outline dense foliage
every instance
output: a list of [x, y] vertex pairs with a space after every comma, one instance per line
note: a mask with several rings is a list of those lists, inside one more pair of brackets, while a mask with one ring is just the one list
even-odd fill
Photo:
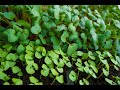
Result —
[[91, 85], [93, 80], [97, 80], [101, 81], [100, 78], [107, 84], [116, 85], [120, 85], [120, 78], [117, 74], [116, 76], [111, 74], [111, 69], [119, 73], [120, 65], [120, 7], [117, 5], [84, 5], [45, 5], [47, 6], [41, 5], [8, 5], [2, 6], [1, 4], [0, 9], [0, 83], [3, 85], [25, 85], [23, 84], [32, 85], [58, 84], [63, 85]]

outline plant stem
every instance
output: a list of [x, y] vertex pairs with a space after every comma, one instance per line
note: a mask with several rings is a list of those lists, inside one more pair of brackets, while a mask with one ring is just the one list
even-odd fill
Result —
[[56, 77], [51, 84], [52, 86], [55, 81], [56, 79]]
[[91, 76], [92, 75], [88, 75], [86, 79], [89, 79]]
[[103, 75], [103, 71], [98, 77], [97, 79], [98, 79]]

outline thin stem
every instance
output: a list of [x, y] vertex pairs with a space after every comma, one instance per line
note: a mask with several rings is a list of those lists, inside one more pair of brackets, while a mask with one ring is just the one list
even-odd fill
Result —
[[103, 71], [98, 77], [97, 79], [98, 79], [103, 75]]
[[51, 84], [52, 86], [55, 81], [56, 79], [56, 77]]
[[89, 79], [91, 76], [92, 75], [88, 75], [86, 79]]

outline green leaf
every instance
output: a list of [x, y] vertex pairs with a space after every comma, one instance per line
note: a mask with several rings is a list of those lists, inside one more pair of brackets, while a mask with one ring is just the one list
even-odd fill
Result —
[[100, 29], [101, 31], [105, 31], [106, 30], [106, 26], [104, 20], [101, 20], [100, 23]]
[[109, 39], [111, 36], [111, 31], [110, 30], [106, 30], [105, 33], [106, 39]]
[[77, 44], [75, 43], [71, 44], [68, 46], [67, 52], [68, 56], [71, 56], [78, 48]]
[[24, 20], [20, 20], [16, 22], [19, 24], [20, 24], [20, 25], [25, 27], [26, 28], [30, 28], [30, 24], [26, 21]]
[[61, 41], [64, 42], [66, 42], [66, 39], [69, 35], [70, 34], [66, 31], [64, 31], [61, 37]]
[[57, 66], [57, 67], [61, 68], [64, 67], [64, 62], [61, 58], [60, 61]]
[[2, 47], [5, 48], [8, 53], [12, 48], [12, 45], [11, 44], [7, 44]]
[[31, 13], [35, 16], [33, 17], [37, 17], [41, 15], [39, 13], [40, 11], [40, 6], [38, 5], [33, 5], [33, 9], [32, 7]]
[[84, 85], [84, 82], [81, 80], [79, 80], [79, 84], [82, 85]]
[[25, 47], [21, 44], [17, 47], [17, 53], [23, 53], [25, 51]]
[[52, 60], [47, 56], [45, 58], [45, 63], [49, 65], [52, 64]]
[[59, 74], [57, 71], [57, 69], [56, 71], [53, 67], [51, 70], [51, 71], [54, 76], [58, 76]]
[[21, 70], [18, 66], [14, 66], [13, 68], [12, 66], [12, 72], [15, 74], [21, 71]]
[[88, 80], [83, 78], [84, 83], [87, 85], [89, 85], [89, 84]]
[[72, 25], [74, 24], [72, 23], [71, 22], [68, 26], [68, 28], [71, 32], [75, 32], [76, 31], [76, 27]]
[[38, 70], [38, 64], [37, 63], [33, 63], [33, 66], [35, 70]]
[[69, 61], [68, 63], [67, 61], [66, 66], [71, 67], [72, 67], [72, 65]]
[[103, 69], [103, 73], [106, 77], [107, 76], [109, 75], [109, 71], [108, 71], [103, 68], [102, 71]]
[[7, 19], [12, 20], [15, 18], [15, 14], [12, 12], [4, 12], [3, 14]]
[[7, 74], [3, 73], [5, 72], [0, 71], [0, 79], [6, 81], [10, 79], [5, 80], [6, 77], [8, 77]]
[[111, 85], [116, 85], [116, 83], [111, 80], [107, 78], [105, 78], [105, 82], [106, 81]]
[[8, 82], [4, 82], [3, 85], [10, 85], [10, 83]]
[[60, 47], [59, 40], [55, 37], [51, 37], [51, 40], [53, 44], [53, 48], [56, 50], [60, 49]]
[[14, 66], [16, 63], [16, 62], [7, 61], [5, 62], [1, 62], [1, 64], [3, 67], [5, 71], [9, 69], [9, 68]]
[[29, 76], [30, 82], [35, 84], [36, 82], [37, 84], [39, 80], [32, 76], [30, 78]]
[[63, 75], [59, 75], [61, 76], [57, 76], [56, 79], [58, 82], [62, 84], [63, 82], [64, 84], [64, 80]]
[[18, 39], [18, 37], [12, 34], [9, 34], [8, 37], [8, 41], [11, 42], [16, 42]]
[[0, 57], [6, 57], [8, 53], [9, 52], [6, 52], [1, 49], [0, 50]]
[[34, 34], [39, 34], [41, 32], [41, 28], [39, 24], [36, 23], [33, 27], [32, 25], [31, 32]]
[[6, 57], [7, 60], [11, 60], [16, 61], [18, 58], [17, 54], [9, 53]]
[[54, 13], [54, 17], [57, 19], [59, 19], [59, 10], [56, 10], [55, 8]]
[[47, 43], [43, 36], [40, 34], [39, 33], [39, 37], [44, 45], [45, 44]]
[[91, 51], [88, 51], [88, 56], [93, 60], [95, 60], [95, 57]]
[[39, 82], [35, 83], [35, 85], [43, 85], [43, 83], [42, 82]]
[[65, 28], [67, 27], [63, 24], [62, 24], [58, 26], [57, 25], [57, 30], [60, 31], [67, 29]]
[[42, 21], [45, 22], [49, 21], [49, 17], [47, 16], [42, 16]]
[[77, 51], [77, 55], [80, 56], [82, 56], [84, 53], [80, 51]]
[[42, 57], [41, 53], [40, 53], [36, 51], [35, 53], [35, 57], [39, 59], [42, 58]]
[[95, 71], [93, 72], [98, 73], [98, 71], [97, 67], [96, 67], [92, 65], [89, 66]]
[[41, 74], [46, 77], [47, 76], [49, 75], [49, 69], [44, 63], [42, 66], [43, 69], [41, 70]]
[[88, 53], [85, 53], [82, 55], [82, 59], [87, 59], [88, 57]]
[[63, 73], [63, 68], [57, 68], [57, 69], [59, 73]]
[[92, 20], [87, 19], [85, 23], [85, 25], [87, 28], [88, 29], [94, 28], [93, 27], [93, 25]]
[[23, 85], [23, 81], [21, 79], [13, 78], [12, 79], [12, 83], [13, 81], [14, 85]]
[[114, 23], [116, 27], [120, 29], [120, 21], [118, 20], [114, 20]]
[[26, 54], [25, 57], [26, 60], [32, 60], [33, 58], [28, 54]]
[[52, 59], [55, 64], [58, 65], [58, 63], [59, 55], [52, 51], [49, 51], [48, 54]]
[[75, 81], [77, 80], [77, 74], [73, 71], [71, 71], [69, 75], [70, 80], [74, 82]]
[[35, 72], [35, 71], [32, 66], [28, 65], [27, 64], [26, 69], [27, 73], [30, 74], [34, 74]]

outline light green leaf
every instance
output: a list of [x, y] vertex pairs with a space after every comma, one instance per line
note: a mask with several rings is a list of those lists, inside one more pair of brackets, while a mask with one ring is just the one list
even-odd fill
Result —
[[11, 60], [16, 61], [18, 59], [18, 55], [17, 54], [9, 53], [6, 57], [7, 60]]
[[39, 52], [36, 51], [35, 53], [35, 57], [39, 59], [43, 57], [42, 56]]
[[95, 60], [95, 57], [91, 51], [88, 51], [88, 56], [93, 60]]
[[7, 44], [2, 47], [5, 48], [8, 53], [12, 48], [12, 45], [11, 44]]
[[38, 70], [38, 64], [37, 63], [33, 63], [33, 66], [35, 70]]
[[57, 66], [57, 67], [61, 68], [64, 67], [64, 62], [61, 58], [60, 61]]
[[77, 74], [73, 71], [71, 71], [69, 75], [70, 80], [74, 82], [75, 81], [77, 80]]
[[69, 61], [68, 63], [67, 61], [66, 66], [71, 67], [72, 67], [72, 65]]
[[120, 29], [120, 21], [118, 20], [114, 20], [114, 23], [116, 27]]
[[41, 28], [39, 24], [36, 23], [33, 27], [32, 25], [31, 32], [34, 34], [39, 34], [41, 32]]
[[84, 85], [84, 82], [81, 80], [79, 80], [79, 84], [82, 85]]
[[107, 78], [105, 78], [105, 82], [106, 81], [111, 85], [116, 85], [116, 83], [111, 80]]
[[67, 27], [63, 24], [62, 24], [58, 26], [57, 25], [57, 30], [60, 31], [67, 29], [65, 28]]
[[32, 60], [33, 58], [28, 54], [26, 54], [25, 57], [26, 60], [30, 60], [28, 59]]
[[15, 18], [15, 14], [12, 12], [4, 12], [3, 14], [7, 19], [12, 20]]
[[45, 58], [45, 63], [49, 65], [52, 64], [52, 60], [47, 56]]
[[54, 76], [58, 76], [60, 74], [56, 71], [58, 70], [55, 70], [54, 68], [52, 69], [51, 70], [51, 71]]
[[16, 22], [19, 24], [20, 24], [20, 25], [25, 27], [26, 28], [30, 28], [30, 24], [26, 21], [24, 20], [20, 20]]
[[12, 34], [9, 34], [8, 37], [8, 41], [11, 42], [16, 42], [18, 39], [18, 37]]
[[8, 82], [4, 82], [3, 85], [10, 85], [10, 83]]
[[14, 85], [23, 85], [23, 81], [21, 79], [13, 78], [12, 79], [12, 83], [13, 81]]
[[108, 71], [103, 68], [104, 69], [102, 69], [105, 76], [108, 76], [109, 75], [109, 71]]
[[25, 51], [25, 47], [21, 44], [17, 47], [17, 52], [19, 53], [23, 53]]
[[77, 51], [77, 55], [80, 56], [82, 56], [84, 53], [80, 51]]
[[84, 83], [87, 85], [89, 85], [89, 84], [88, 80], [83, 78]]
[[8, 78], [7, 74], [3, 73], [5, 72], [0, 71], [0, 79], [6, 81], [10, 79], [11, 78]]
[[68, 46], [67, 52], [68, 56], [71, 56], [78, 48], [77, 44], [75, 43], [71, 44]]
[[57, 68], [57, 69], [59, 73], [63, 73], [63, 68]]
[[28, 65], [27, 64], [26, 69], [27, 73], [30, 74], [34, 74], [35, 72], [35, 71], [32, 66]]
[[82, 55], [82, 59], [87, 59], [88, 57], [88, 53], [85, 53]]
[[15, 74], [21, 71], [21, 70], [18, 66], [14, 66], [13, 68], [12, 66], [12, 72]]
[[72, 23], [71, 22], [68, 26], [68, 28], [71, 32], [75, 32], [76, 31], [76, 27], [72, 25], [74, 24]]
[[38, 82], [39, 80], [32, 76], [30, 77], [29, 78], [31, 83], [35, 83], [34, 84]]
[[106, 29], [106, 25], [103, 19], [102, 21], [101, 19], [100, 24], [100, 29], [101, 31], [105, 31]]
[[66, 31], [64, 31], [61, 37], [61, 41], [64, 42], [66, 42], [66, 39], [69, 35], [70, 34]]
[[64, 84], [64, 80], [63, 75], [59, 75], [61, 76], [57, 76], [56, 79], [58, 82], [62, 84], [63, 82]]

